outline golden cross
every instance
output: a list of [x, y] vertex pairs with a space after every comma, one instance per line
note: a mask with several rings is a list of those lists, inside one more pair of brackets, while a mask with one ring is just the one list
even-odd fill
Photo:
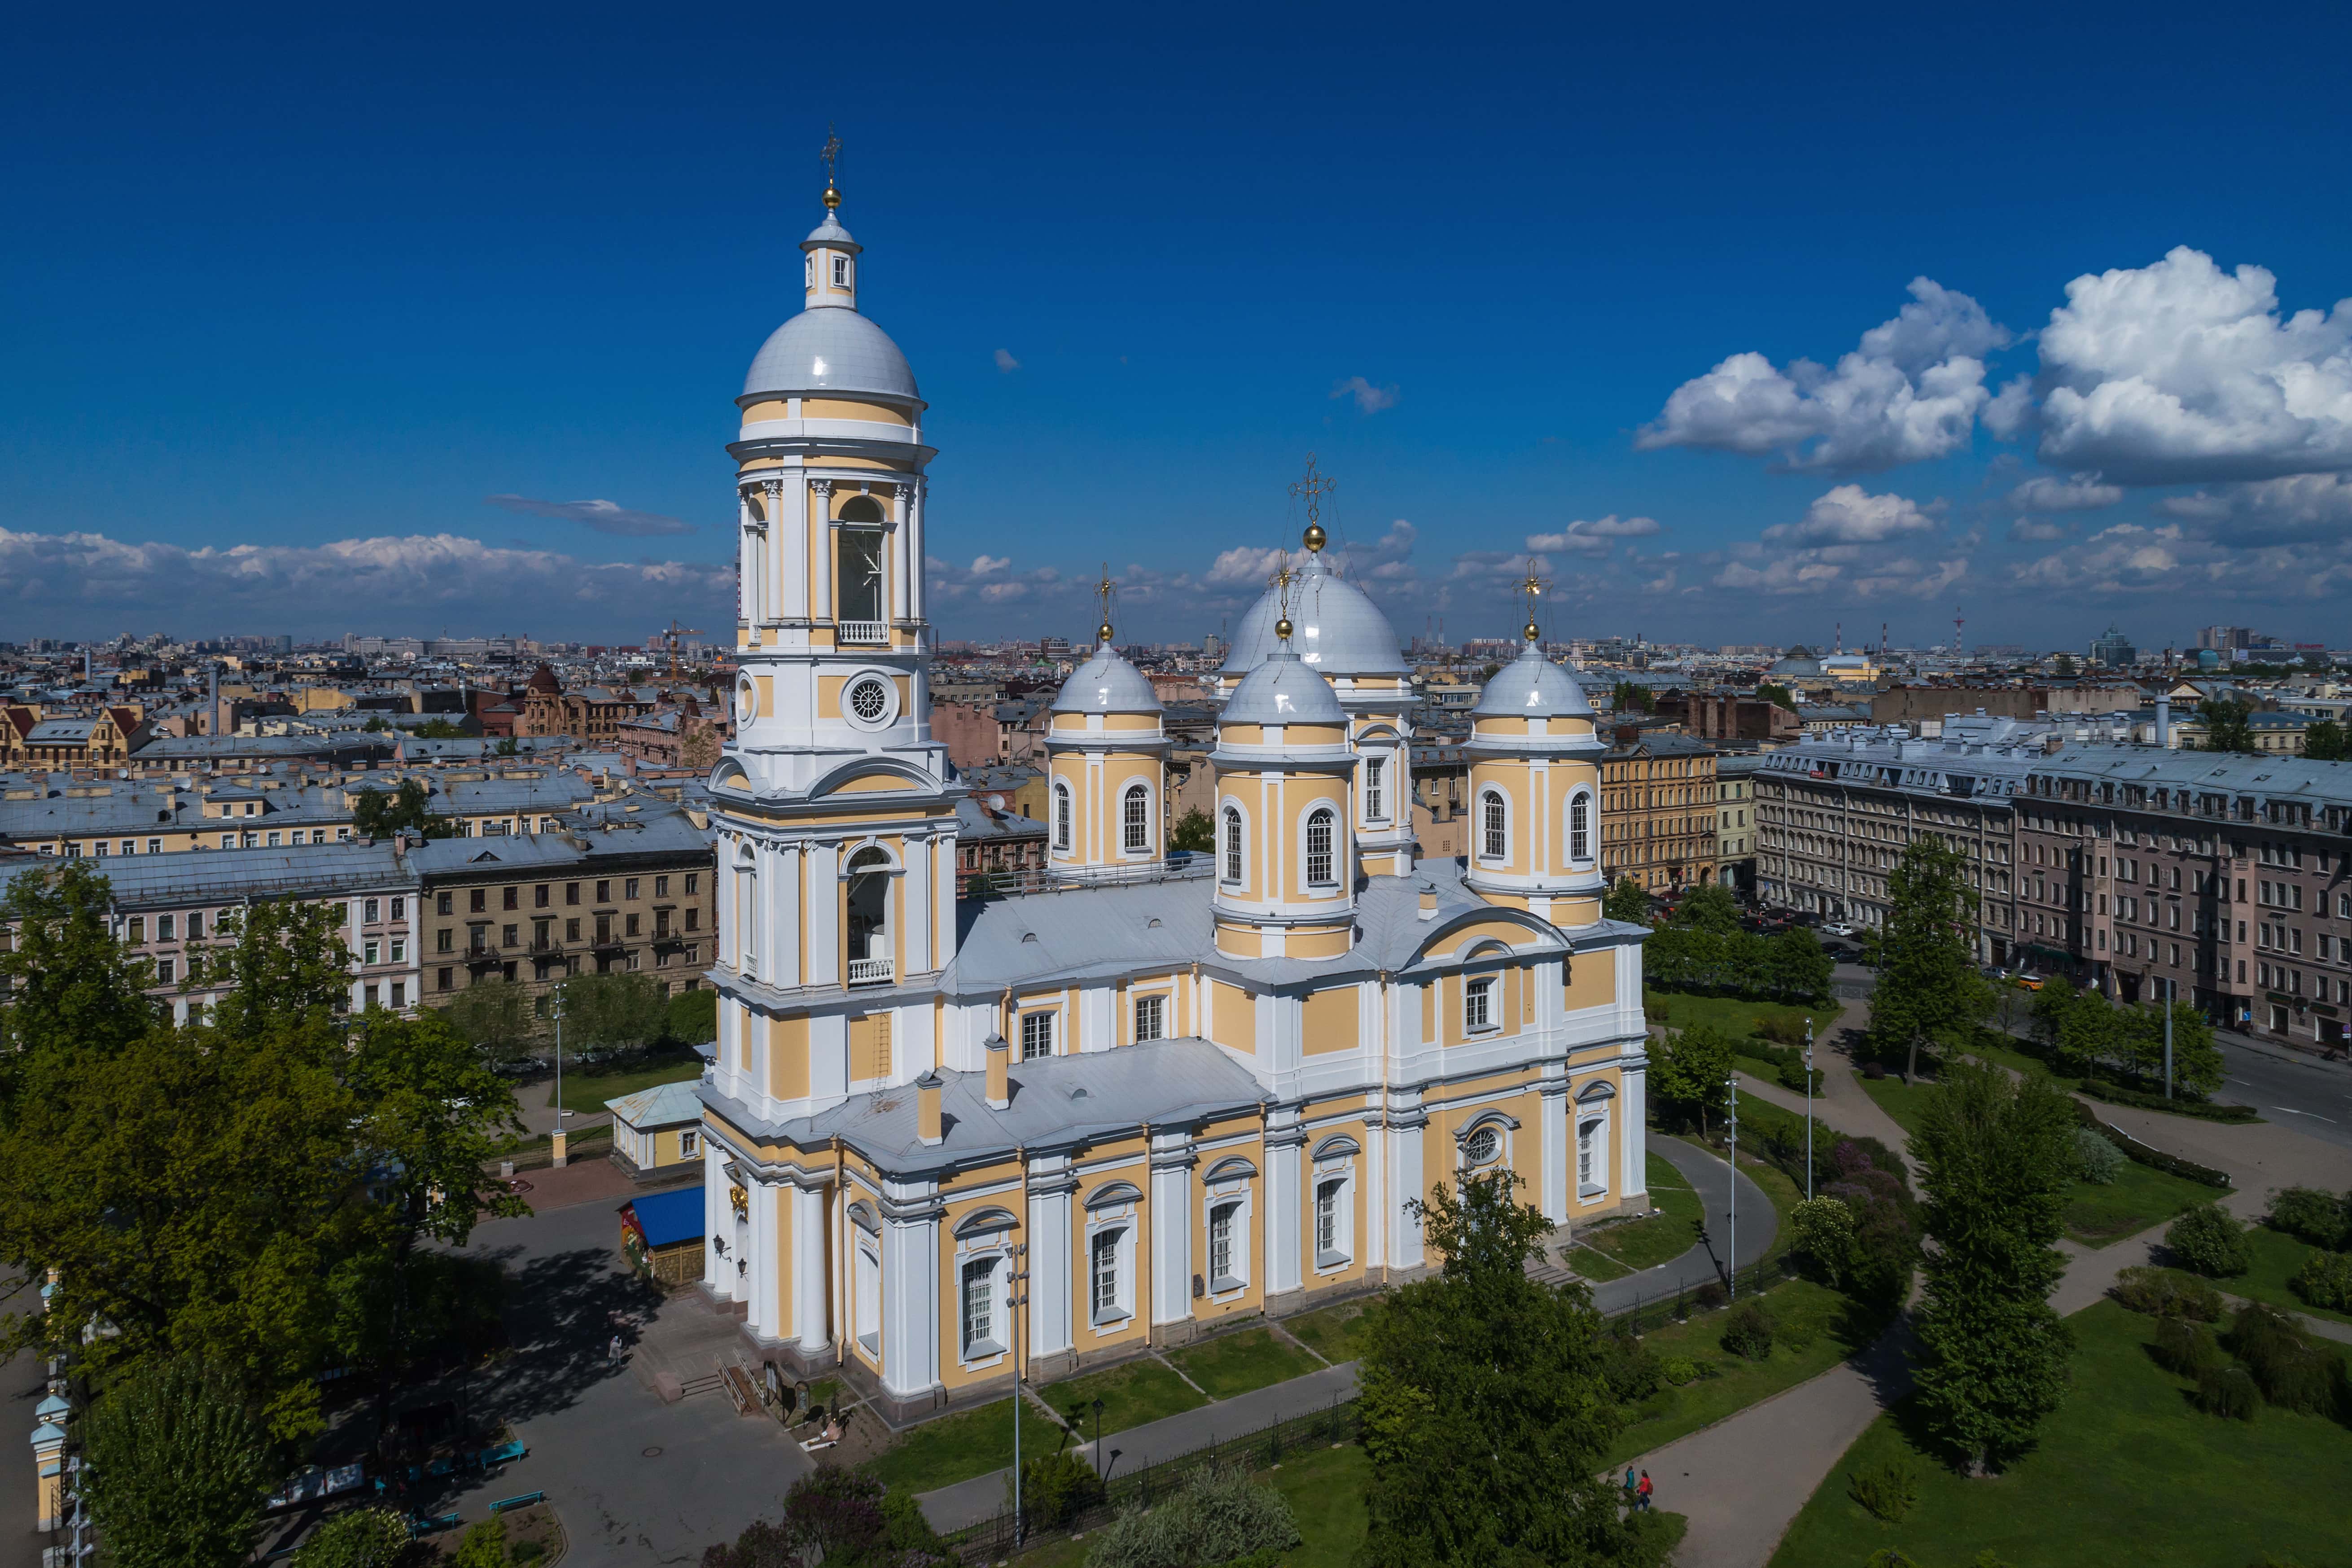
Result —
[[1286, 555], [1282, 563], [1269, 577], [1267, 583], [1269, 587], [1286, 589], [1294, 575], [1293, 568]]
[[834, 123], [828, 122], [828, 138], [821, 152], [821, 156], [827, 168], [827, 185], [832, 186], [836, 184], [836, 165], [843, 145], [835, 130]]
[[1107, 562], [1103, 563], [1102, 576], [1093, 588], [1102, 606], [1101, 623], [1097, 640], [1108, 645], [1112, 634], [1110, 607], [1118, 584], [1108, 574]]
[[1535, 633], [1538, 602], [1542, 595], [1551, 584], [1549, 581], [1538, 575], [1530, 558], [1528, 574], [1517, 588], [1527, 595], [1528, 602], [1528, 629], [1531, 641]]
[[1337, 484], [1329, 477], [1318, 474], [1316, 455], [1311, 452], [1307, 456], [1306, 470], [1302, 479], [1288, 486], [1288, 494], [1305, 502], [1309, 525], [1313, 525], [1318, 521], [1319, 502], [1321, 498], [1333, 492]]

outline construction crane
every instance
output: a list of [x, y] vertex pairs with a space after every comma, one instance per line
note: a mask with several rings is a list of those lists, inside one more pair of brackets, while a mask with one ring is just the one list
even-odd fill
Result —
[[668, 629], [660, 634], [667, 648], [669, 657], [668, 678], [673, 683], [678, 677], [678, 640], [680, 637], [689, 635], [703, 635], [700, 629], [682, 627], [674, 616]]

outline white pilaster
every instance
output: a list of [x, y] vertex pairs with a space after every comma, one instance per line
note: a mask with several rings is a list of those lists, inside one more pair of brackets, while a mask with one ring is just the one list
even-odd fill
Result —
[[1304, 1252], [1301, 1163], [1305, 1156], [1304, 1138], [1295, 1133], [1279, 1143], [1269, 1138], [1265, 1149], [1266, 1163], [1265, 1182], [1266, 1211], [1262, 1222], [1266, 1239], [1265, 1289], [1271, 1295], [1299, 1289], [1306, 1264]]
[[826, 1242], [825, 1194], [823, 1188], [795, 1188], [793, 1194], [793, 1331], [802, 1355], [813, 1358], [823, 1356], [830, 1348], [831, 1337], [828, 1318], [829, 1276]]
[[1545, 1217], [1557, 1226], [1567, 1226], [1573, 1213], [1569, 1188], [1572, 1161], [1572, 1116], [1566, 1079], [1544, 1082], [1539, 1089], [1541, 1161], [1539, 1207]]
[[839, 960], [842, 889], [839, 876], [841, 851], [838, 844], [821, 842], [810, 844], [802, 857], [805, 872], [800, 879], [806, 921], [804, 946], [807, 961], [802, 984], [815, 985], [835, 985], [843, 983]]
[[885, 1220], [883, 1242], [884, 1325], [883, 1381], [886, 1389], [903, 1398], [929, 1393], [939, 1384], [940, 1284], [938, 1267], [940, 1248], [938, 1212], [931, 1209], [916, 1217]]
[[778, 1186], [768, 1180], [755, 1180], [750, 1187], [749, 1270], [743, 1278], [749, 1292], [747, 1324], [755, 1338], [772, 1339], [782, 1336], [783, 1315], [781, 1295], [782, 1272], [773, 1242], [778, 1229]]
[[1616, 1119], [1622, 1131], [1618, 1142], [1622, 1150], [1621, 1198], [1631, 1198], [1646, 1194], [1645, 1068], [1626, 1068], [1621, 1076]]
[[[1028, 1219], [1029, 1319], [1032, 1355], [1051, 1355], [1073, 1348], [1073, 1313], [1076, 1304], [1072, 1277], [1074, 1182], [1065, 1169], [1045, 1183], [1032, 1187]], [[1035, 1162], [1040, 1168], [1050, 1164], [1066, 1166], [1066, 1161]]]
[[1190, 1314], [1192, 1263], [1191, 1242], [1194, 1223], [1190, 1155], [1176, 1155], [1164, 1167], [1155, 1163], [1151, 1173], [1152, 1292], [1149, 1323], [1155, 1326], [1186, 1320]]

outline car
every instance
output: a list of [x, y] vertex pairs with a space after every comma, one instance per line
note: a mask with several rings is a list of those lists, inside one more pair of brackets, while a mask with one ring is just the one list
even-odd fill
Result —
[[1825, 935], [1852, 938], [1855, 933], [1854, 928], [1849, 924], [1841, 921], [1824, 924], [1821, 929]]
[[2014, 982], [2020, 988], [2037, 993], [2045, 984], [2044, 977], [2030, 973], [2019, 973]]

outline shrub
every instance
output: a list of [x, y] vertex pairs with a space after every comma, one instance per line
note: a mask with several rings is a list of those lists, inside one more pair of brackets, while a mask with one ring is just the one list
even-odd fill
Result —
[[2315, 1247], [2330, 1250], [2343, 1250], [2352, 1235], [2352, 1194], [2342, 1197], [2323, 1191], [2305, 1187], [2289, 1187], [2273, 1198], [2267, 1218], [2270, 1226]]
[[502, 1516], [494, 1517], [468, 1527], [451, 1560], [451, 1568], [507, 1568], [508, 1554], [506, 1521]]
[[1244, 1470], [1210, 1463], [1192, 1471], [1176, 1495], [1149, 1511], [1125, 1510], [1101, 1533], [1087, 1559], [1088, 1568], [1194, 1568], [1202, 1563], [1223, 1563], [1270, 1549], [1286, 1550], [1297, 1544], [1301, 1538], [1287, 1501], [1274, 1489], [1255, 1484]]
[[2081, 1180], [2095, 1184], [2111, 1184], [2117, 1179], [2126, 1161], [2122, 1152], [2105, 1137], [2090, 1129], [2078, 1127], [2074, 1131], [2076, 1171]]
[[1918, 1479], [1916, 1469], [1909, 1461], [1900, 1456], [1864, 1467], [1849, 1475], [1852, 1498], [1875, 1517], [1887, 1523], [1899, 1523], [1916, 1502]]
[[2313, 1255], [2289, 1282], [2295, 1294], [2314, 1307], [2334, 1311], [2352, 1311], [2352, 1254], [2324, 1252]]
[[2166, 1247], [2185, 1268], [2210, 1278], [2233, 1277], [2244, 1273], [2251, 1265], [2251, 1251], [2243, 1224], [2215, 1203], [2185, 1211], [2166, 1231]]
[[2149, 1315], [2191, 1320], [2202, 1322], [2218, 1321], [2223, 1313], [2221, 1294], [2203, 1280], [2175, 1269], [2141, 1266], [2122, 1269], [2110, 1293], [2126, 1309]]
[[1853, 1209], [1839, 1197], [1822, 1197], [1800, 1202], [1790, 1213], [1794, 1248], [1823, 1282], [1834, 1288], [1842, 1285], [1850, 1270], [1856, 1244], [1856, 1226]]
[[2231, 1347], [2267, 1403], [2281, 1408], [2309, 1414], [2324, 1413], [2333, 1405], [2343, 1373], [2340, 1357], [2331, 1351], [2322, 1351], [2287, 1312], [2258, 1301], [2240, 1309], [2231, 1321]]
[[1602, 1373], [1613, 1399], [1622, 1404], [1633, 1404], [1655, 1392], [1664, 1381], [1664, 1369], [1659, 1357], [1628, 1334], [1611, 1334], [1606, 1342]]
[[[1035, 1528], [1056, 1528], [1104, 1499], [1104, 1483], [1091, 1464], [1076, 1450], [1066, 1449], [1025, 1459], [1022, 1467], [1022, 1498], [1024, 1519]], [[1013, 1495], [1012, 1477], [1006, 1476], [1006, 1510], [1011, 1510]]]
[[2210, 1329], [2205, 1325], [2178, 1318], [2168, 1317], [2158, 1320], [2154, 1344], [2155, 1358], [2170, 1372], [2191, 1381], [2200, 1381], [2208, 1374], [2219, 1372], [2226, 1363]]
[[406, 1522], [397, 1511], [384, 1508], [369, 1508], [344, 1512], [325, 1520], [296, 1551], [291, 1559], [292, 1568], [397, 1568], [422, 1556], [422, 1550], [412, 1542]]
[[1874, 1551], [1865, 1563], [1864, 1568], [1918, 1568], [1916, 1561], [1897, 1548], [1890, 1546]]
[[1666, 1383], [1677, 1387], [1688, 1384], [1698, 1377], [1698, 1370], [1695, 1363], [1687, 1358], [1675, 1357], [1665, 1361], [1663, 1365], [1662, 1375]]
[[1693, 1301], [1697, 1310], [1713, 1311], [1726, 1306], [1728, 1297], [1725, 1285], [1720, 1280], [1709, 1279], [1694, 1293]]
[[2249, 1373], [2242, 1367], [2232, 1366], [2200, 1378], [2193, 1402], [2200, 1411], [2218, 1416], [2246, 1421], [2253, 1420], [2261, 1405], [2260, 1391]]
[[1727, 1352], [1752, 1361], [1760, 1361], [1769, 1357], [1773, 1343], [1774, 1324], [1770, 1314], [1761, 1302], [1751, 1300], [1741, 1304], [1731, 1312], [1719, 1338], [1721, 1348]]

